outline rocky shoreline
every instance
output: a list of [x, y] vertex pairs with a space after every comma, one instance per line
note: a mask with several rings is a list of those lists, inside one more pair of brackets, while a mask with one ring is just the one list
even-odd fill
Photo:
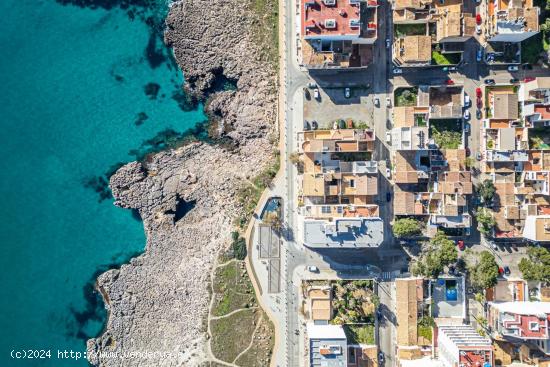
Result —
[[[175, 57], [186, 78], [186, 91], [195, 98], [206, 101], [205, 110], [215, 123], [216, 136], [224, 139], [224, 144], [192, 143], [181, 148], [152, 155], [144, 162], [132, 162], [119, 169], [110, 179], [110, 186], [118, 206], [139, 211], [147, 238], [145, 252], [120, 268], [107, 271], [98, 278], [97, 285], [105, 299], [109, 317], [104, 334], [88, 341], [88, 360], [95, 366], [198, 366], [207, 360], [205, 318], [207, 314], [210, 295], [208, 290], [209, 274], [220, 250], [229, 244], [233, 221], [241, 210], [236, 195], [238, 189], [271, 161], [274, 147], [276, 108], [276, 78], [273, 65], [259, 57], [261, 46], [251, 38], [255, 16], [245, 3], [234, 0], [187, 0], [172, 4], [166, 23], [165, 42], [173, 48]], [[219, 86], [228, 80], [237, 87], [226, 90]]]

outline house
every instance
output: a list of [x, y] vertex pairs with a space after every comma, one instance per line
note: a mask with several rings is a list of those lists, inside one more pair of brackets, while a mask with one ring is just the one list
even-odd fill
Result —
[[443, 59], [450, 60], [450, 64], [458, 64], [462, 56], [465, 41], [473, 35], [473, 30], [467, 26], [476, 20], [470, 15], [462, 13], [463, 0], [438, 1], [430, 0], [398, 0], [393, 3], [392, 15], [394, 27], [394, 39], [392, 52], [394, 65], [401, 67], [425, 67], [440, 62], [438, 58], [434, 58], [434, 53]]
[[332, 296], [330, 284], [324, 287], [320, 286], [314, 286], [310, 287], [307, 291], [307, 296], [309, 309], [310, 319], [316, 324], [328, 324], [328, 322], [332, 317], [332, 304], [331, 306], [332, 299], [331, 294]]
[[[523, 237], [526, 239], [536, 243], [550, 243], [550, 215], [528, 215], [525, 221], [525, 225], [523, 229]], [[548, 185], [548, 181], [545, 181], [545, 184]]]
[[377, 15], [378, 1], [371, 0], [300, 0], [300, 33], [301, 39], [298, 47], [302, 65], [310, 69], [361, 68], [367, 67], [373, 61], [373, 45], [377, 38]]
[[497, 284], [493, 287], [486, 290], [486, 297], [487, 301], [492, 302], [507, 302], [526, 301], [528, 298], [529, 292], [527, 283], [523, 280], [519, 279], [515, 280], [509, 279], [498, 279]]
[[492, 331], [492, 335], [494, 339], [515, 342], [519, 344], [526, 343], [530, 344], [538, 348], [542, 352], [546, 354], [550, 354], [550, 335], [549, 331], [550, 309], [550, 302], [542, 302], [519, 301], [515, 302], [489, 302], [488, 313], [488, 323]]
[[378, 166], [376, 161], [371, 160], [375, 138], [374, 131], [365, 129], [333, 129], [306, 131], [297, 134], [303, 166], [303, 173], [300, 178], [301, 188], [300, 196], [301, 204], [299, 210], [302, 226], [302, 238], [304, 245], [312, 248], [343, 247], [350, 248], [373, 247], [379, 246], [384, 240], [383, 222], [379, 216], [378, 197]]
[[437, 327], [437, 335], [438, 357], [443, 363], [445, 367], [474, 367], [478, 366], [489, 367], [494, 365], [493, 359], [493, 347], [490, 339], [481, 335], [469, 325], [441, 325]]
[[453, 319], [461, 323], [466, 316], [465, 278], [445, 275], [441, 275], [437, 280], [430, 281], [430, 291], [431, 289], [430, 299], [432, 303], [432, 316], [436, 319], [436, 323], [439, 323], [441, 319], [445, 322], [454, 322]]
[[343, 367], [347, 366], [348, 357], [347, 354], [348, 348], [346, 336], [342, 325], [317, 325], [313, 323], [307, 323], [307, 336], [309, 348], [309, 365], [313, 367], [319, 366], [328, 367]]

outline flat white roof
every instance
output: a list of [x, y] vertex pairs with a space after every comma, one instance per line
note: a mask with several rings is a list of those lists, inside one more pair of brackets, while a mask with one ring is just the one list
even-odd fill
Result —
[[529, 315], [550, 314], [550, 302], [540, 302], [520, 301], [518, 302], [507, 302], [497, 303], [491, 302], [492, 306], [498, 309], [502, 312], [517, 313], [515, 314]]
[[437, 359], [433, 359], [429, 357], [423, 357], [423, 358], [412, 360], [407, 360], [401, 359], [399, 360], [399, 364], [403, 367], [443, 367], [445, 366], [443, 362]]
[[342, 339], [346, 340], [346, 336], [343, 327], [340, 325], [316, 325], [312, 323], [307, 323], [307, 331], [309, 339]]

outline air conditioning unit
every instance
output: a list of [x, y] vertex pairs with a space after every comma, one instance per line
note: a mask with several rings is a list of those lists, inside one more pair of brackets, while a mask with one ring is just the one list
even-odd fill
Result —
[[349, 24], [351, 28], [355, 28], [360, 27], [360, 23], [359, 19], [350, 19]]
[[326, 19], [324, 23], [325, 28], [329, 29], [333, 29], [336, 28], [336, 20], [334, 19]]
[[323, 0], [324, 5], [327, 6], [332, 6], [336, 5], [336, 0]]

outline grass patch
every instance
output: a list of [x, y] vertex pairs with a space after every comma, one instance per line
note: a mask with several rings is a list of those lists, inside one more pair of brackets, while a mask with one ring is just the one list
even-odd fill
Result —
[[249, 350], [238, 358], [235, 362], [236, 365], [250, 367], [262, 367], [270, 365], [271, 356], [274, 345], [274, 339], [272, 335], [274, 335], [274, 327], [273, 325], [264, 314], [263, 318], [261, 319], [260, 324], [254, 336], [254, 342]]
[[395, 91], [395, 107], [410, 106], [417, 106], [418, 87], [411, 87], [409, 88], [397, 88]]
[[212, 316], [222, 316], [241, 308], [246, 308], [256, 306], [256, 300], [252, 285], [245, 270], [242, 262], [234, 261], [216, 269], [213, 285], [214, 291], [214, 300], [213, 307], [211, 312]]
[[450, 119], [445, 119], [439, 120], [431, 120], [430, 125], [430, 135], [435, 141], [438, 146], [443, 149], [457, 149], [460, 145], [462, 141], [462, 129], [461, 125], [460, 120]]
[[252, 35], [254, 40], [259, 47], [260, 60], [270, 62], [277, 71], [279, 58], [278, 52], [279, 44], [279, 33], [278, 24], [279, 8], [277, 0], [250, 0], [250, 10], [254, 13], [255, 17], [252, 23], [253, 30]]
[[232, 363], [242, 350], [250, 344], [252, 336], [256, 324], [259, 320], [261, 313], [256, 310], [243, 310], [227, 317], [211, 321], [211, 348], [214, 355], [219, 359], [228, 363]]
[[375, 344], [375, 328], [373, 324], [345, 324], [344, 327], [344, 331], [348, 340], [348, 344]]
[[426, 24], [396, 24], [394, 29], [397, 37], [412, 36], [418, 36], [427, 35], [427, 31]]
[[447, 54], [443, 54], [435, 50], [432, 50], [432, 64], [441, 65], [454, 65], [459, 63], [460, 61], [460, 54], [453, 53]]

